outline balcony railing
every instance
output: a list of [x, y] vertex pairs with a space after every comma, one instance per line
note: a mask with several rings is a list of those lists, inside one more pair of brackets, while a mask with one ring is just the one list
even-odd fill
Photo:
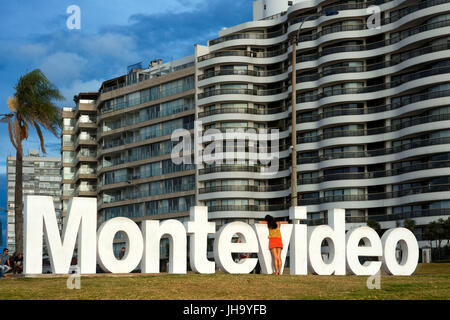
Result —
[[202, 99], [209, 97], [218, 95], [235, 94], [249, 95], [258, 96], [264, 96], [275, 95], [283, 93], [288, 91], [287, 87], [283, 88], [271, 89], [266, 90], [254, 89], [216, 89], [204, 92], [199, 94], [197, 98]]
[[444, 192], [450, 191], [450, 184], [444, 184], [442, 185], [430, 185], [421, 187], [398, 191], [381, 193], [375, 193], [352, 195], [342, 195], [326, 196], [321, 198], [307, 199], [299, 199], [299, 203], [303, 205], [317, 205], [325, 203], [340, 202], [345, 202], [350, 201], [354, 202], [359, 201], [368, 201], [383, 200], [403, 197], [411, 195], [421, 194], [425, 193]]
[[292, 186], [284, 184], [285, 185], [269, 185], [265, 186], [245, 185], [229, 185], [209, 187], [199, 189], [200, 194], [210, 193], [223, 192], [230, 192], [234, 191], [241, 192], [272, 192], [288, 190]]
[[[450, 209], [444, 208], [446, 209], [432, 209], [416, 211], [404, 213], [394, 214], [379, 215], [361, 216], [350, 216], [346, 217], [346, 223], [367, 223], [367, 221], [371, 220], [379, 222], [397, 221], [399, 220], [412, 219], [426, 217], [441, 216], [445, 216], [450, 215]], [[312, 226], [328, 224], [328, 218], [320, 218], [318, 219], [308, 219], [307, 222], [308, 225]]]
[[299, 157], [297, 164], [317, 163], [318, 162], [336, 159], [355, 158], [360, 158], [380, 156], [385, 155], [392, 154], [404, 151], [422, 147], [444, 144], [450, 144], [450, 137], [442, 137], [444, 138], [427, 139], [425, 140], [408, 143], [401, 146], [392, 148], [380, 149], [368, 151], [359, 151], [337, 152], [330, 153], [322, 156], [316, 157]]
[[288, 107], [268, 108], [249, 108], [229, 107], [221, 107], [198, 113], [199, 118], [201, 118], [213, 115], [227, 113], [227, 114], [232, 113], [238, 113], [258, 115], [270, 115], [279, 113], [287, 111]]
[[199, 76], [198, 79], [200, 81], [210, 78], [220, 76], [238, 75], [258, 77], [266, 77], [279, 75], [284, 73], [288, 70], [286, 69], [282, 69], [262, 71], [250, 70], [240, 70], [226, 69], [222, 69], [224, 70], [211, 71]]
[[[269, 33], [238, 33], [225, 36], [209, 41], [209, 45], [211, 46], [228, 41], [242, 39], [269, 39], [278, 37], [285, 34], [285, 33], [281, 30]], [[299, 42], [311, 41], [316, 40], [325, 35], [333, 33], [347, 31], [362, 30], [367, 28], [365, 24], [359, 25], [341, 25], [326, 27], [324, 27], [324, 30], [313, 35], [309, 35], [300, 37]], [[381, 25], [386, 25], [397, 21], [407, 15], [412, 13], [429, 7], [446, 3], [450, 0], [430, 0], [415, 6], [410, 7], [408, 11], [404, 11], [401, 15], [390, 18], [386, 18], [381, 21]], [[369, 3], [383, 3], [391, 1], [389, 0], [381, 0], [375, 1], [357, 4], [346, 4], [338, 6], [334, 6], [327, 10], [337, 11], [352, 10], [356, 7], [366, 8], [370, 6]], [[288, 24], [292, 25], [303, 22], [306, 19], [310, 19], [310, 16], [303, 16], [290, 20]], [[317, 14], [316, 19], [320, 18], [322, 14]]]
[[411, 172], [433, 169], [446, 168], [450, 168], [450, 161], [446, 160], [447, 161], [442, 161], [428, 162], [391, 170], [371, 172], [351, 173], [343, 173], [328, 175], [312, 178], [302, 178], [300, 175], [298, 179], [301, 185], [312, 184], [316, 184], [324, 182], [342, 180], [352, 180], [367, 179], [380, 178], [394, 176], [403, 174]]
[[290, 204], [281, 204], [277, 205], [228, 205], [212, 206], [208, 206], [208, 212], [230, 211], [251, 211], [260, 212], [277, 211], [288, 210], [290, 206]]
[[156, 190], [152, 190], [144, 192], [136, 190], [131, 191], [133, 192], [128, 192], [124, 194], [120, 194], [113, 196], [107, 197], [103, 197], [102, 204], [107, 204], [119, 202], [139, 199], [162, 195], [164, 194], [191, 191], [195, 190], [195, 184], [184, 184], [176, 188], [169, 190], [165, 190], [162, 188]]
[[307, 143], [316, 142], [328, 139], [340, 137], [367, 136], [388, 133], [397, 131], [405, 128], [422, 124], [442, 121], [446, 121], [450, 120], [450, 114], [442, 114], [438, 115], [432, 115], [423, 117], [419, 117], [395, 126], [388, 126], [380, 128], [368, 129], [346, 130], [336, 130], [332, 132], [327, 132], [321, 135], [312, 136], [308, 137], [297, 136], [297, 143]]

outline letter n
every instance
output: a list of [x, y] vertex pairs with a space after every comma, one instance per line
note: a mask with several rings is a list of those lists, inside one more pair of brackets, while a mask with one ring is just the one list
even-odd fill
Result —
[[48, 253], [53, 274], [68, 274], [77, 238], [78, 236], [78, 264], [82, 274], [96, 274], [96, 233], [97, 215], [96, 198], [74, 198], [70, 200], [61, 240], [52, 197], [38, 196], [26, 196], [24, 209], [24, 274], [42, 274], [43, 248], [43, 233], [45, 235]]

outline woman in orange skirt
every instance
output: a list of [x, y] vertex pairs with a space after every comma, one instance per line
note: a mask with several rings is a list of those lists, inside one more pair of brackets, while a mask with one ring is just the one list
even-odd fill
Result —
[[282, 264], [281, 257], [281, 253], [283, 246], [282, 238], [280, 228], [280, 224], [286, 224], [289, 222], [277, 222], [271, 215], [266, 215], [265, 221], [260, 221], [260, 223], [264, 223], [268, 225], [269, 231], [269, 249], [272, 254], [274, 270], [273, 274], [280, 275], [281, 273], [281, 268]]

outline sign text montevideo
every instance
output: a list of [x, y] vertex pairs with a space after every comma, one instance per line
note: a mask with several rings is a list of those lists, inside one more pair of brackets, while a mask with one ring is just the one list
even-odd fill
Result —
[[[140, 229], [134, 221], [121, 217], [111, 219], [105, 222], [97, 229], [97, 210], [95, 198], [73, 198], [70, 202], [62, 236], [59, 234], [52, 197], [27, 196], [25, 200], [24, 225], [24, 274], [42, 274], [43, 233], [45, 239], [52, 269], [54, 274], [68, 274], [76, 243], [78, 243], [78, 261], [81, 274], [95, 274], [97, 262], [104, 271], [114, 273], [130, 273], [140, 265], [141, 273], [160, 273], [160, 243], [162, 236], [170, 239], [169, 273], [183, 274], [187, 272], [187, 241], [190, 241], [189, 259], [192, 270], [197, 273], [206, 274], [214, 274], [217, 267], [227, 273], [246, 274], [252, 271], [259, 260], [262, 272], [268, 274], [272, 274], [272, 259], [268, 244], [268, 229], [266, 225], [259, 224], [251, 225], [241, 222], [234, 222], [224, 225], [216, 233], [216, 223], [208, 221], [207, 207], [191, 207], [190, 221], [183, 223], [177, 220], [168, 220], [164, 221], [148, 220], [142, 221]], [[305, 275], [309, 273], [320, 275], [375, 275], [382, 267], [385, 272], [394, 275], [411, 275], [417, 267], [419, 252], [417, 240], [412, 232], [404, 228], [388, 229], [381, 238], [373, 229], [365, 226], [345, 231], [345, 209], [335, 209], [328, 212], [329, 225], [311, 227], [298, 223], [281, 225], [281, 230], [284, 247], [282, 251], [282, 259], [283, 267], [288, 251], [290, 256], [290, 274], [295, 275]], [[119, 261], [115, 256], [113, 250], [114, 236], [121, 231], [127, 246], [126, 255]], [[307, 219], [306, 207], [290, 208], [290, 220], [295, 221]], [[256, 253], [259, 258], [248, 258], [235, 263], [232, 257], [232, 253]], [[214, 235], [214, 261], [209, 260], [207, 254], [207, 239]], [[327, 263], [322, 259], [321, 248], [323, 240], [327, 240], [329, 248], [329, 256]], [[395, 257], [398, 245], [402, 252], [400, 261]], [[373, 261], [360, 262], [360, 257], [374, 257]], [[243, 240], [239, 243], [233, 243], [232, 239], [236, 234]]]

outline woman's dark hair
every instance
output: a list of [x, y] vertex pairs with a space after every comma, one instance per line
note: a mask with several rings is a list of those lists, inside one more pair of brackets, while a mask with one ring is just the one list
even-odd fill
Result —
[[276, 221], [271, 215], [267, 215], [265, 216], [265, 220], [268, 224], [268, 227], [271, 229], [276, 229], [278, 226]]

